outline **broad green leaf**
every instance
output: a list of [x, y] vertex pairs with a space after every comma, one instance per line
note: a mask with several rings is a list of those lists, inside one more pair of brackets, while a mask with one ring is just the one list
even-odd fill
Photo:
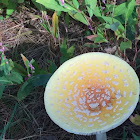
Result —
[[48, 68], [49, 72], [53, 74], [57, 69], [57, 67], [55, 63], [49, 60], [48, 59], [49, 64], [50, 64]]
[[119, 22], [116, 22], [112, 24], [111, 23], [110, 28], [111, 30], [116, 31], [118, 28], [120, 24]]
[[94, 13], [93, 14], [97, 17], [102, 17], [101, 12], [98, 6], [96, 6], [94, 10]]
[[1, 84], [0, 85], [0, 99], [1, 99], [4, 89], [5, 89], [5, 85]]
[[17, 94], [17, 97], [19, 101], [23, 100], [25, 98], [29, 95], [30, 95], [30, 94], [35, 87], [41, 86], [45, 86], [46, 85], [48, 81], [51, 76], [51, 74], [45, 74], [47, 75], [42, 74], [40, 75], [36, 75], [28, 79], [20, 88]]
[[100, 47], [96, 44], [92, 43], [85, 43], [84, 46], [86, 47], [93, 48], [97, 48]]
[[39, 10], [43, 12], [44, 11], [46, 10], [45, 6], [44, 6], [41, 4], [36, 2], [36, 0], [32, 0], [32, 2]]
[[131, 114], [130, 119], [130, 120], [133, 124], [138, 125], [140, 125], [140, 115], [136, 114], [134, 115], [136, 116], [132, 116]]
[[74, 46], [71, 46], [69, 49], [68, 47], [67, 54], [70, 58], [73, 56], [75, 48]]
[[130, 15], [131, 15], [134, 9], [135, 5], [135, 0], [128, 0], [127, 3], [127, 10], [125, 12], [125, 19], [127, 22]]
[[1, 0], [2, 3], [6, 6], [8, 6], [9, 2], [9, 0]]
[[140, 137], [136, 136], [133, 132], [132, 135], [134, 139], [135, 140], [140, 140]]
[[121, 42], [120, 47], [120, 51], [125, 51], [123, 50], [130, 48], [128, 49], [132, 49], [132, 42], [130, 40], [126, 42]]
[[121, 15], [122, 15], [126, 12], [127, 8], [127, 6], [126, 2], [123, 3], [115, 7], [114, 12], [114, 17]]
[[94, 12], [94, 10], [97, 4], [97, 0], [85, 0], [85, 3], [89, 14], [90, 18], [93, 16]]
[[66, 13], [65, 18], [65, 22], [67, 27], [69, 27], [70, 17], [68, 13]]
[[12, 70], [10, 74], [6, 76], [7, 80], [11, 81], [16, 84], [21, 84], [23, 81], [23, 77], [17, 72], [13, 71]]
[[15, 11], [17, 4], [16, 6], [16, 2], [15, 4], [14, 2], [10, 0], [6, 10], [6, 18], [7, 18]]
[[74, 47], [74, 46], [69, 47], [71, 48], [67, 48], [66, 41], [65, 39], [60, 47], [60, 50], [61, 54], [60, 61], [61, 65], [63, 63], [72, 57], [74, 53], [75, 48]]
[[53, 35], [56, 37], [58, 30], [58, 17], [56, 11], [53, 15], [52, 20], [53, 31]]
[[79, 8], [79, 4], [77, 0], [72, 0], [74, 5], [77, 9]]
[[[66, 12], [68, 12], [68, 11], [74, 11], [74, 12], [78, 12], [77, 9], [76, 9], [67, 3], [65, 2], [63, 7], [65, 8], [65, 10], [67, 10]], [[60, 0], [59, 0], [60, 3]], [[65, 11], [64, 12], [65, 12]]]
[[94, 43], [98, 43], [109, 42], [103, 37], [105, 36], [99, 35], [95, 38]]
[[69, 59], [67, 56], [61, 56], [60, 59], [60, 64], [62, 64]]
[[12, 82], [8, 80], [5, 76], [1, 76], [3, 77], [0, 77], [0, 83], [1, 85], [14, 84]]
[[[123, 34], [124, 30], [124, 26], [116, 19], [111, 17], [101, 16], [103, 17], [99, 17], [101, 18], [105, 21], [107, 21], [105, 22], [110, 24], [110, 25], [117, 22], [119, 23], [118, 30], [120, 30]], [[100, 19], [99, 18], [99, 20], [100, 20]]]
[[57, 11], [57, 16], [61, 16], [62, 11], [61, 13], [61, 11]]
[[23, 0], [18, 0], [18, 3], [23, 3], [25, 1]]
[[3, 71], [5, 75], [8, 75], [12, 69], [13, 68], [10, 64], [10, 63], [7, 58], [6, 59], [4, 54], [1, 54], [1, 58], [0, 71]]
[[14, 65], [13, 70], [18, 73], [22, 76], [27, 76], [27, 73], [25, 69], [22, 65], [18, 64], [15, 62], [14, 61]]
[[37, 62], [36, 61], [32, 64], [35, 69], [33, 75], [44, 74], [48, 74], [47, 70], [43, 69], [40, 69]]
[[117, 35], [117, 39], [118, 41], [120, 37], [125, 38], [125, 34], [121, 32], [121, 31], [117, 29], [115, 32], [116, 37]]
[[114, 5], [112, 4], [106, 4], [106, 7], [103, 11], [104, 13], [109, 12], [113, 12]]
[[67, 49], [66, 38], [60, 46], [60, 51], [62, 55], [66, 55], [67, 53]]
[[123, 128], [123, 138], [120, 140], [126, 140], [127, 136], [127, 134], [125, 130], [125, 128]]
[[55, 0], [36, 0], [37, 3], [41, 4], [47, 8], [47, 9], [51, 9], [57, 11], [61, 11], [68, 12], [69, 11], [69, 7], [68, 9], [63, 7]]
[[76, 20], [77, 20], [85, 24], [86, 25], [88, 25], [88, 23], [84, 16], [83, 15], [83, 14], [78, 12], [74, 14], [72, 12], [68, 12], [70, 16]]

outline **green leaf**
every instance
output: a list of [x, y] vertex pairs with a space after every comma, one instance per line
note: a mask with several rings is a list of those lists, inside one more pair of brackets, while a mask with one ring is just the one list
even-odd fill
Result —
[[1, 85], [14, 84], [12, 82], [8, 80], [5, 76], [1, 76], [3, 77], [0, 77], [0, 83]]
[[72, 0], [74, 5], [77, 9], [79, 8], [79, 4], [77, 0]]
[[127, 6], [126, 2], [123, 3], [115, 7], [114, 12], [114, 17], [125, 14], [126, 10], [127, 10]]
[[12, 69], [13, 68], [10, 64], [10, 63], [7, 58], [6, 59], [4, 53], [3, 55], [2, 53], [1, 58], [0, 71], [3, 71], [5, 75], [8, 75]]
[[105, 13], [109, 12], [113, 12], [114, 5], [112, 4], [106, 4], [105, 6], [107, 7], [102, 11]]
[[37, 62], [36, 61], [32, 63], [34, 64], [32, 64], [35, 69], [33, 75], [44, 74], [48, 74], [47, 70], [43, 69], [40, 69]]
[[72, 46], [71, 47], [67, 49], [67, 55], [70, 57], [72, 57], [74, 53], [75, 48], [76, 47]]
[[46, 11], [46, 7], [41, 4], [36, 2], [36, 0], [32, 0], [32, 2], [41, 12]]
[[[71, 9], [72, 9], [69, 5], [65, 5], [68, 7], [66, 8], [65, 8], [59, 4], [56, 0], [36, 0], [37, 3], [41, 4], [47, 8], [47, 9], [51, 9], [57, 11], [62, 11], [67, 12]], [[34, 1], [35, 0], [33, 0], [33, 1]]]
[[94, 10], [94, 13], [93, 14], [97, 17], [102, 17], [101, 12], [98, 6], [96, 6]]
[[99, 35], [95, 38], [94, 43], [98, 43], [109, 42], [103, 37], [105, 36]]
[[11, 71], [10, 75], [8, 75], [6, 76], [7, 80], [8, 80], [16, 84], [21, 84], [23, 82], [23, 78], [18, 72], [12, 71]]
[[8, 18], [15, 10], [17, 5], [16, 4], [16, 3], [10, 0], [6, 10], [6, 18]]
[[128, 133], [127, 134], [124, 127], [123, 129], [123, 138], [120, 140], [126, 140], [127, 135]]
[[128, 0], [127, 3], [127, 10], [125, 12], [125, 19], [127, 22], [130, 15], [131, 15], [134, 9], [135, 5], [135, 0]]
[[23, 0], [18, 0], [18, 3], [23, 3], [25, 1]]
[[140, 140], [140, 137], [136, 136], [133, 132], [132, 135], [134, 139], [135, 140]]
[[48, 69], [50, 73], [54, 73], [57, 69], [57, 67], [55, 63], [49, 60], [48, 59], [49, 64], [50, 64], [48, 68]]
[[112, 24], [111, 23], [110, 28], [111, 30], [116, 31], [118, 28], [120, 24], [119, 22], [116, 22]]
[[120, 51], [124, 51], [124, 50], [129, 48], [132, 49], [132, 42], [130, 40], [126, 42], [121, 42], [120, 47]]
[[5, 85], [1, 84], [0, 85], [0, 99], [1, 99], [4, 89], [5, 89]]
[[67, 51], [67, 49], [66, 38], [61, 45], [60, 47], [60, 51], [62, 55], [66, 55]]
[[65, 18], [65, 22], [67, 27], [69, 27], [70, 17], [68, 13], [66, 13]]
[[97, 4], [97, 0], [85, 0], [85, 3], [89, 14], [90, 18], [93, 16], [94, 12], [94, 10]]
[[51, 76], [51, 74], [45, 74], [47, 75], [41, 74], [40, 75], [36, 75], [28, 79], [20, 88], [17, 94], [17, 97], [19, 101], [23, 100], [25, 98], [29, 95], [30, 95], [30, 94], [34, 88], [35, 87], [41, 86], [45, 86], [50, 78]]
[[68, 12], [70, 16], [76, 20], [77, 20], [85, 24], [86, 25], [88, 25], [88, 23], [86, 19], [85, 18], [82, 13], [76, 12], [78, 13], [73, 14], [73, 12], [69, 11], [71, 12]]
[[[118, 24], [119, 22], [118, 30], [122, 32], [123, 34], [124, 30], [124, 26], [116, 19], [111, 17], [101, 16], [103, 17], [99, 17], [101, 18], [107, 23], [111, 24], [110, 25], [117, 22]], [[100, 20], [100, 19], [99, 18], [99, 20]]]
[[73, 47], [75, 46], [71, 46], [69, 49], [66, 44], [66, 40], [64, 40], [60, 47], [60, 49], [61, 54], [60, 61], [61, 65], [63, 63], [72, 57], [74, 53], [75, 48]]
[[94, 48], [98, 48], [99, 46], [93, 43], [85, 43], [84, 45], [85, 47]]
[[60, 59], [60, 64], [62, 64], [69, 59], [67, 56], [61, 56]]
[[27, 72], [23, 66], [19, 64], [18, 65], [15, 61], [14, 64], [13, 70], [18, 73], [22, 76], [27, 76]]
[[8, 6], [9, 2], [9, 0], [1, 0], [2, 3], [6, 6]]

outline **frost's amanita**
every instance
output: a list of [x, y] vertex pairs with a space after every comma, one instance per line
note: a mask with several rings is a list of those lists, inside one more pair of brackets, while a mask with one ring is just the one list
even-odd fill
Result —
[[97, 139], [106, 140], [106, 132], [118, 126], [124, 122], [131, 114], [135, 108], [138, 101], [139, 93], [139, 81], [137, 76], [133, 69], [124, 61], [117, 57], [112, 55], [101, 53], [86, 53], [78, 56], [69, 60], [59, 67], [57, 71], [53, 75], [50, 79], [46, 87], [44, 99], [45, 101], [45, 107], [48, 114], [53, 121], [62, 128], [67, 131], [71, 133], [77, 134], [86, 135], [96, 134]]

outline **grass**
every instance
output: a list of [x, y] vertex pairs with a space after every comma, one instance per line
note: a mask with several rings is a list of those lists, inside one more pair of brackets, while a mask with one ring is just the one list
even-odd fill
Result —
[[[83, 45], [86, 43], [91, 43], [85, 36], [87, 29], [83, 24], [73, 20], [70, 21], [70, 26], [66, 29], [62, 18], [59, 24], [60, 40], [57, 39], [55, 42], [52, 36], [47, 31], [42, 28], [40, 24], [41, 20], [33, 16], [33, 14], [41, 14], [35, 10], [31, 12], [28, 8], [19, 13], [14, 13], [11, 18], [1, 21], [0, 22], [0, 36], [3, 42], [3, 45], [6, 45], [8, 49], [6, 52], [7, 57], [23, 65], [20, 55], [22, 52], [30, 61], [33, 57], [42, 69], [47, 69], [49, 65], [48, 60], [50, 60], [55, 63], [57, 67], [61, 66], [59, 61], [61, 54], [59, 47], [63, 41], [66, 36], [67, 38], [67, 43], [68, 47], [72, 46], [72, 45], [76, 46], [75, 49], [74, 56], [88, 52], [96, 52], [115, 53], [112, 49], [116, 44], [113, 42], [104, 43], [100, 44], [98, 48], [86, 47]], [[43, 101], [44, 93], [44, 88], [42, 87], [34, 89], [34, 91], [26, 99], [15, 105], [15, 100], [13, 95], [16, 95], [19, 88], [19, 86], [12, 87], [8, 87], [4, 92], [3, 98], [0, 101], [0, 134], [3, 135], [3, 140], [66, 140], [95, 140], [95, 135], [88, 136], [84, 136], [71, 134], [63, 130], [53, 123], [47, 114], [44, 107], [44, 99]], [[135, 135], [140, 136], [140, 127], [132, 124], [129, 119], [124, 123], [115, 129], [112, 130], [107, 133], [109, 140], [122, 140], [123, 136], [127, 132], [127, 138], [132, 138], [132, 133], [137, 134]], [[126, 52], [127, 56], [131, 61], [135, 54], [134, 50], [129, 50], [129, 48]], [[137, 69], [137, 73], [140, 79], [140, 69]], [[140, 109], [137, 109], [136, 113], [140, 114]], [[51, 11], [49, 15], [52, 15]], [[137, 43], [140, 45], [140, 42]], [[137, 55], [140, 57], [140, 54]], [[140, 106], [140, 104], [137, 105]]]

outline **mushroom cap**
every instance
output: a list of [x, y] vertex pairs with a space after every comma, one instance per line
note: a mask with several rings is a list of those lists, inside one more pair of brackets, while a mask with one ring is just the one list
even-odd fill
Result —
[[83, 54], [69, 60], [62, 64], [52, 76], [48, 82], [45, 91], [44, 99], [45, 103], [45, 107], [48, 114], [53, 121], [59, 126], [65, 130], [71, 133], [84, 135], [97, 134], [101, 133], [106, 132], [118, 126], [124, 122], [130, 116], [134, 110], [138, 101], [140, 89], [139, 82], [138, 78], [135, 72], [130, 65], [121, 59], [115, 56], [108, 54], [96, 52], [89, 53]]

